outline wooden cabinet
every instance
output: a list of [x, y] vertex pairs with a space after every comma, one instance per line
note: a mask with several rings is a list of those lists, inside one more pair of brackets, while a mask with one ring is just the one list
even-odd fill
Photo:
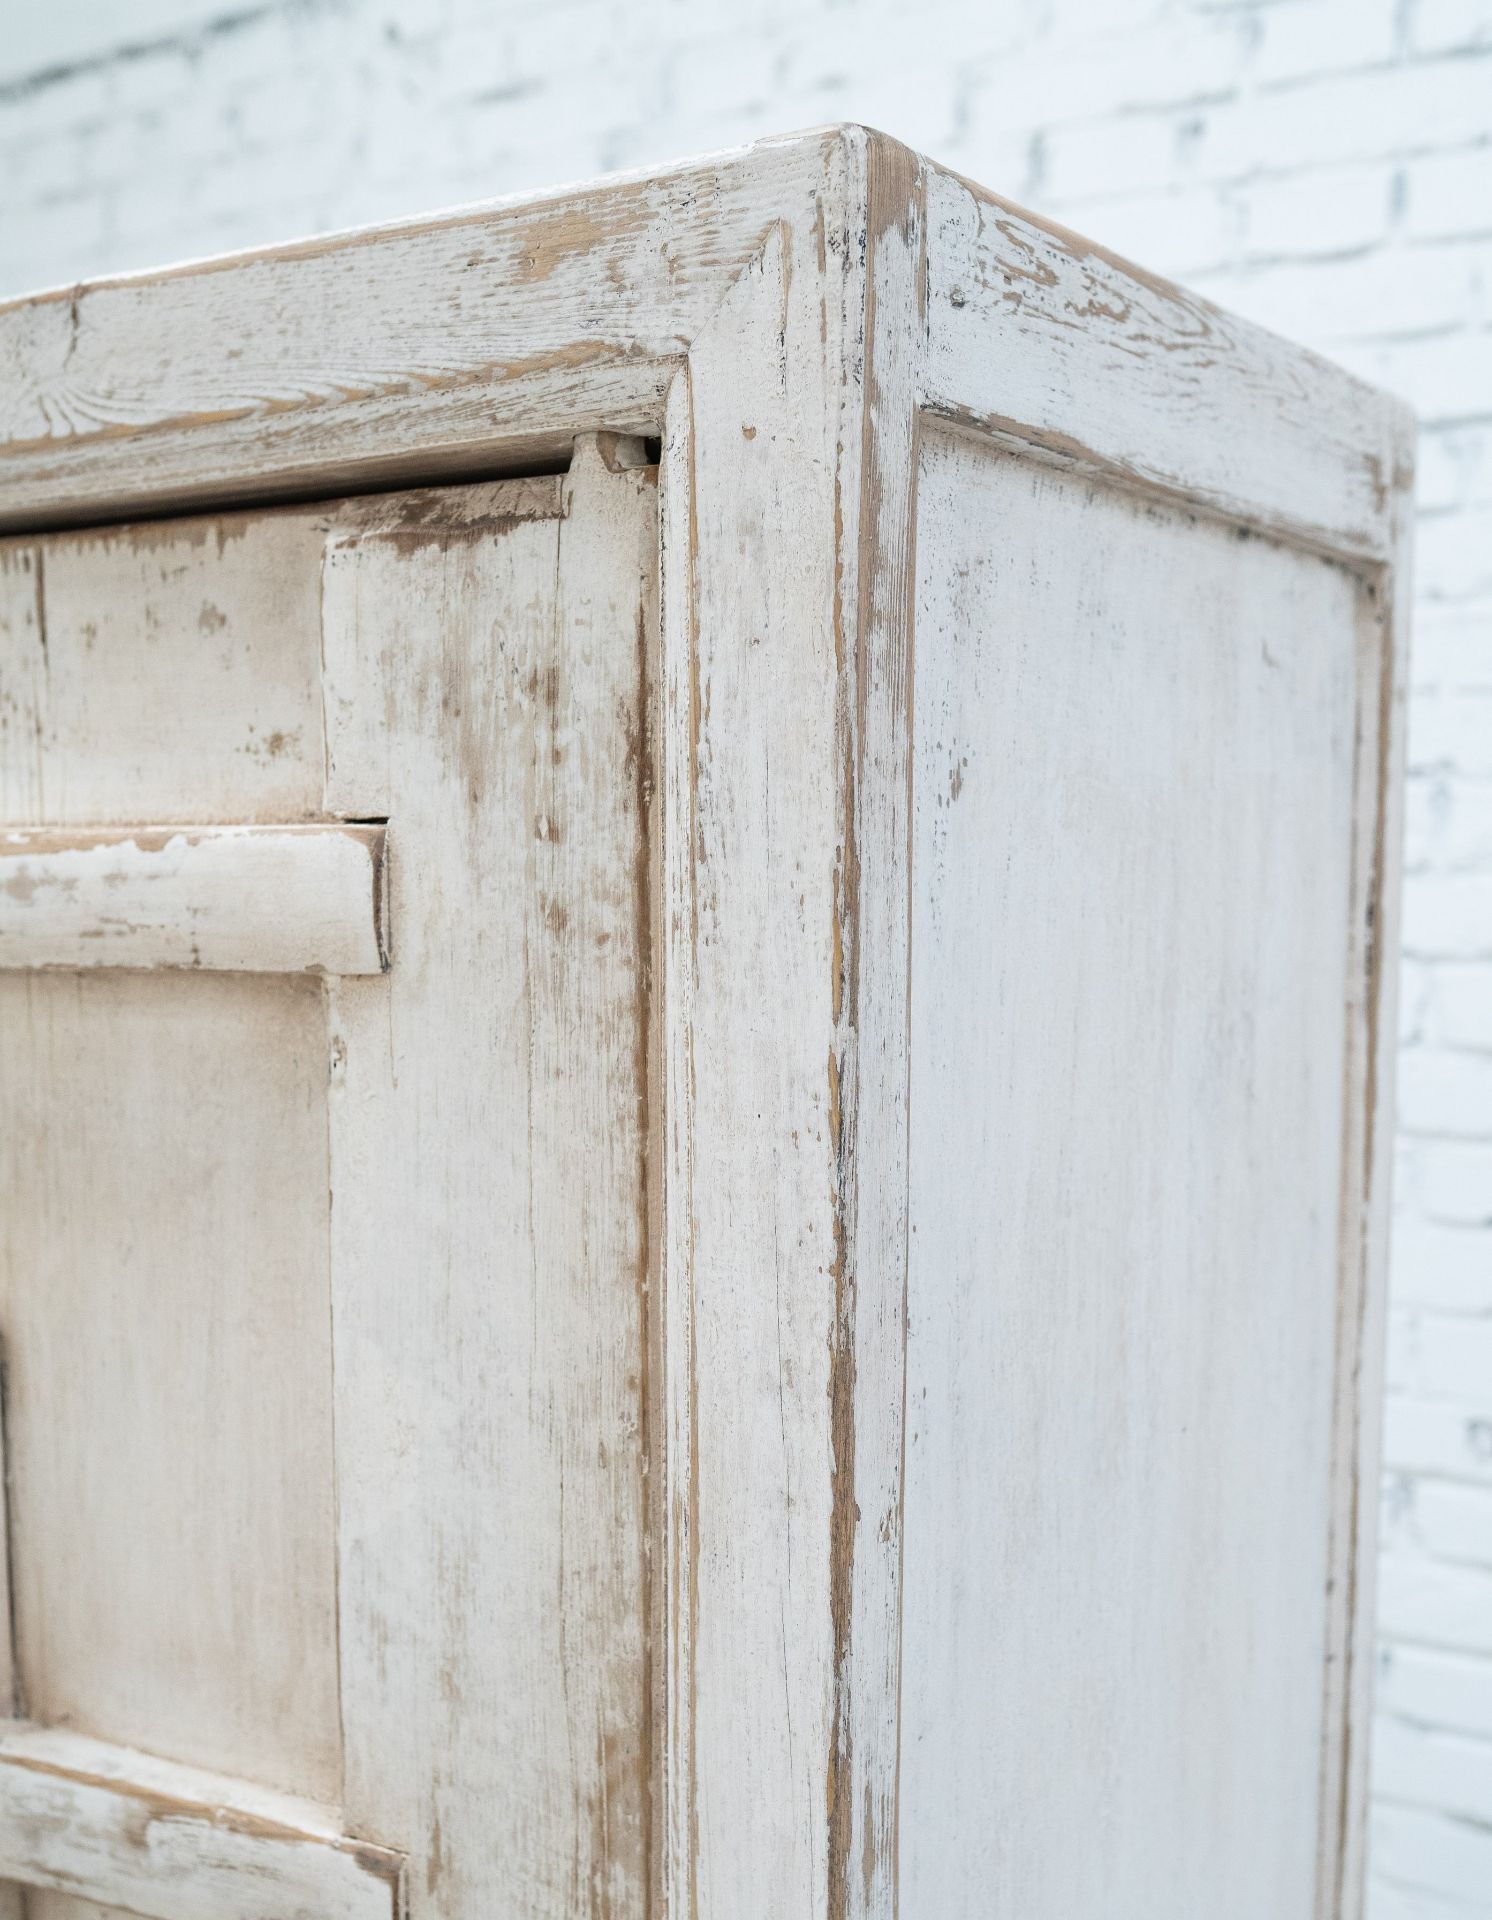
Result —
[[1359, 1910], [1392, 1024], [1408, 422], [1349, 377], [854, 127], [639, 178], [32, 299], [0, 310], [0, 1258], [9, 1635], [0, 1634], [0, 1915], [5, 1920], [871, 1920], [1350, 1920]]

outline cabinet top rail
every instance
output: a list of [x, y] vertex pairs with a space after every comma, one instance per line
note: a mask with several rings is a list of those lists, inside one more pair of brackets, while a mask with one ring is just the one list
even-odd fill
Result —
[[[658, 433], [669, 387], [734, 284], [780, 244], [800, 285], [818, 283], [824, 344], [851, 390], [864, 379], [862, 319], [872, 298], [899, 302], [920, 406], [943, 419], [1351, 561], [1382, 562], [1392, 550], [1393, 497], [1409, 485], [1408, 412], [1345, 372], [912, 154], [882, 133], [836, 125], [661, 169], [35, 294], [0, 306], [0, 532], [496, 473], [562, 460], [578, 432]], [[916, 243], [916, 284], [872, 293], [866, 236], [895, 230]]]

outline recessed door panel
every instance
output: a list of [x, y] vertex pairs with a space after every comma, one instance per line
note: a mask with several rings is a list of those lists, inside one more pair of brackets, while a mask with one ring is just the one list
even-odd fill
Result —
[[7, 1425], [17, 1678], [26, 1716], [324, 1800], [340, 1797], [341, 1761], [337, 1703], [330, 1304], [326, 1242], [325, 1024], [319, 983], [289, 978], [151, 973], [29, 974], [0, 974], [0, 1270], [8, 1368]]

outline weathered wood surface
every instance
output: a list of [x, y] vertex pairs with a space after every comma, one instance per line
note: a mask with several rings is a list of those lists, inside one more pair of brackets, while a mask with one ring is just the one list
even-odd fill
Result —
[[411, 1920], [490, 1914], [644, 1920], [653, 1765], [645, 1460], [648, 1401], [645, 1170], [650, 946], [646, 825], [650, 764], [645, 688], [655, 623], [656, 491], [652, 469], [611, 469], [600, 444], [584, 444], [568, 477], [474, 491], [484, 514], [459, 495], [391, 502], [331, 541], [325, 568], [331, 811], [392, 813], [401, 853], [391, 872], [400, 954], [385, 980], [339, 980], [331, 990], [331, 1227], [346, 1820], [350, 1829], [409, 1849]]
[[664, 1600], [669, 1671], [667, 1881], [674, 1911], [801, 1911], [827, 1882], [835, 1677], [831, 1597], [835, 1492], [831, 1386], [837, 1224], [834, 1011], [842, 773], [836, 733], [838, 619], [831, 528], [816, 512], [839, 426], [821, 343], [819, 293], [796, 273], [798, 236], [782, 230], [732, 291], [671, 397], [664, 529], [667, 642], [664, 735], [664, 1100], [670, 1126], [663, 1166], [665, 1469], [669, 1546]]
[[325, 1016], [316, 980], [123, 972], [0, 976], [0, 1317], [7, 1333], [14, 1605], [22, 1698], [32, 1717], [333, 1802], [341, 1781], [335, 1610], [333, 1424], [326, 1238]]
[[323, 1809], [232, 1780], [65, 1732], [13, 1723], [0, 1729], [0, 1877], [81, 1901], [109, 1904], [150, 1920], [287, 1920], [314, 1915], [317, 1920], [401, 1920], [403, 1862], [398, 1853], [348, 1840], [331, 1826]]
[[[94, 971], [0, 973], [0, 1314], [9, 1347], [12, 1586], [20, 1696], [36, 1718], [330, 1802], [340, 1794], [332, 1421], [326, 1228], [325, 1013], [316, 979]], [[91, 535], [0, 543], [0, 806], [5, 826], [66, 840], [119, 823], [294, 824], [323, 810], [319, 564], [324, 535], [314, 513], [113, 529]], [[92, 1920], [69, 1894], [34, 1891], [28, 1920]]]
[[324, 747], [321, 703], [319, 569], [324, 532], [316, 514], [240, 514], [173, 524], [153, 522], [49, 539], [0, 541], [0, 824], [11, 826], [289, 823], [315, 818], [322, 810]]
[[[1259, 1734], [1239, 1773], [1295, 1727], [1281, 1862], [1245, 1861], [1238, 1886], [1318, 1854], [1318, 1920], [1350, 1920], [1360, 1867], [1374, 1428], [1363, 1412], [1379, 1343], [1394, 904], [1397, 628], [1361, 611], [1401, 565], [1409, 438], [1402, 411], [1338, 372], [852, 126], [629, 180], [0, 308], [0, 526], [559, 462], [578, 431], [662, 436], [657, 551], [635, 443], [598, 438], [571, 475], [0, 544], [0, 819], [75, 827], [390, 818], [398, 952], [391, 974], [330, 983], [330, 1150], [348, 1824], [412, 1851], [411, 1900], [431, 1920], [482, 1902], [699, 1920], [881, 1920], [926, 1887], [957, 1887], [1009, 1781], [1048, 1777], [1036, 1708], [1000, 1723], [999, 1781], [975, 1806], [994, 1594], [1015, 1633], [1051, 1626], [1001, 1557], [1010, 1536], [957, 1531], [958, 1479], [930, 1490], [907, 1361], [975, 1366], [1025, 1296], [988, 1288], [955, 1355], [907, 1302], [912, 1279], [946, 1307], [970, 1278], [931, 1250], [999, 1238], [977, 1145], [1014, 1124], [1008, 1088], [967, 1078], [995, 1029], [984, 973], [938, 974], [943, 907], [1006, 886], [965, 831], [962, 875], [928, 854], [919, 771], [940, 681], [991, 670], [924, 641], [916, 581], [975, 534], [995, 447], [1033, 567], [1043, 548], [1030, 497], [1067, 528], [1069, 568], [1020, 609], [1033, 663], [1061, 618], [1089, 645], [1104, 591], [1128, 607], [1124, 658], [1150, 666], [1176, 633], [1141, 559], [1146, 538], [1199, 587], [1192, 649], [1131, 732], [1163, 732], [1205, 662], [1269, 719], [1292, 673], [1315, 698], [1255, 743], [1268, 777], [1195, 895], [1217, 909], [1186, 952], [1255, 936], [1219, 877], [1291, 786], [1280, 768], [1320, 712], [1352, 623], [1357, 776], [1343, 886], [1301, 898], [1327, 819], [1281, 855], [1279, 952], [1312, 936], [1302, 972], [1255, 1013], [1266, 1040], [1323, 1003], [1326, 955], [1339, 956], [1335, 1034], [1343, 1131], [1290, 1168], [1293, 1196], [1336, 1150], [1342, 1178], [1267, 1285], [1338, 1233], [1339, 1293], [1291, 1300], [1323, 1394], [1290, 1517], [1292, 1566], [1238, 1564], [1239, 1582], [1316, 1580], [1277, 1664], [1301, 1682], [1276, 1723], [1238, 1701], [1236, 1666], [1159, 1665], [1135, 1773], [1176, 1787], [1118, 1824], [1124, 1780], [1101, 1776], [1086, 1852], [1051, 1825], [1064, 1781], [1023, 1828], [1033, 1901], [1088, 1865], [1121, 1886], [1186, 1805], [1232, 1850], [1238, 1827], [1217, 1777], [1173, 1778], [1160, 1704]], [[1149, 1061], [1132, 946], [1173, 875], [1161, 839], [1114, 851], [1049, 978], [1110, 995], [1113, 1061]], [[1047, 734], [1012, 747], [1029, 860], [1097, 859], [1113, 823], [1092, 808], [1090, 758], [1062, 752], [1068, 710], [1055, 678], [1020, 683], [1025, 712], [1055, 703]], [[1013, 1407], [1067, 1377], [1103, 1331], [1136, 1381], [1151, 1361], [1109, 1298], [1091, 1327], [1021, 1323], [1027, 1372], [967, 1436], [1032, 1461]], [[1164, 1121], [1135, 1090], [1133, 1139], [1114, 1143], [1061, 1086], [1021, 1084], [1074, 1191], [1121, 1189]], [[916, 1144], [937, 1121], [919, 1072], [969, 1114], [932, 1231]], [[1257, 1542], [1251, 1454], [1226, 1391], [1209, 1414], [1232, 1467], [1215, 1508]], [[1164, 1514], [1121, 1507], [1153, 1544], [1195, 1495], [1172, 1424], [1150, 1434]], [[566, 569], [643, 628], [576, 649]], [[1159, 1256], [1152, 1291], [1173, 1358], [1208, 1341]], [[1263, 675], [1255, 648], [1320, 617], [1321, 659]], [[1076, 1530], [1093, 1516], [1077, 1458], [1087, 1406], [1052, 1454]], [[1268, 1215], [1263, 1153], [1238, 1162], [1217, 1211]], [[989, 941], [1017, 998], [1046, 931], [1031, 910], [1032, 944]], [[1120, 1583], [1108, 1627], [1151, 1578], [1101, 1519]], [[1010, 551], [986, 527], [960, 619]], [[1092, 1065], [1076, 989], [1052, 1048]], [[938, 1792], [932, 1753], [974, 1743], [964, 1786]], [[1187, 973], [1166, 1016], [1192, 1037], [1206, 990]], [[473, 1811], [482, 1796], [515, 1809], [505, 1852]], [[171, 739], [150, 731], [191, 683], [202, 699]], [[479, 1593], [520, 1626], [474, 1637]], [[1230, 1297], [1244, 1374], [1263, 1339]], [[1063, 1191], [1052, 1233], [1097, 1231]], [[1134, 806], [1157, 805], [1153, 773], [1132, 772]], [[1182, 1886], [1206, 1834], [1178, 1842]], [[1106, 1679], [1094, 1711], [1126, 1724]]]
[[381, 827], [329, 826], [219, 828], [171, 827], [97, 831], [0, 829], [0, 969], [181, 968], [261, 973], [373, 974], [384, 970], [389, 955], [384, 906], [385, 832]]
[[1318, 1908], [1321, 1914], [1355, 1916], [1362, 1911], [1366, 1891], [1368, 1774], [1376, 1652], [1374, 1610], [1377, 1570], [1378, 1483], [1382, 1433], [1394, 1139], [1394, 1067], [1398, 1028], [1398, 933], [1402, 882], [1404, 765], [1411, 595], [1412, 492], [1400, 491], [1393, 500], [1392, 564], [1363, 583], [1357, 635], [1356, 793], [1346, 1001], [1346, 1082], [1340, 1216], [1340, 1273], [1331, 1472], [1331, 1534], [1320, 1809]]
[[144, 494], [177, 508], [246, 495], [491, 471], [493, 442], [504, 443], [509, 463], [567, 456], [575, 432], [602, 429], [654, 432], [669, 381], [741, 264], [760, 248], [765, 227], [786, 213], [810, 223], [833, 131], [755, 146], [728, 158], [305, 244], [57, 292], [0, 308], [0, 526], [52, 518], [111, 517], [138, 507]]
[[1336, 1202], [1343, 1156], [1347, 968], [1356, 771], [1360, 581], [1339, 566], [982, 446], [929, 432], [922, 454], [912, 962], [912, 1187], [902, 1729], [902, 1901], [919, 1912], [965, 1913], [990, 1900], [1031, 1920], [1142, 1911], [1158, 1920], [1309, 1920], [1314, 1913], [1329, 1572], [1330, 1436], [1341, 1254]]
[[[865, 228], [872, 156], [901, 152], [883, 136], [833, 126], [651, 174], [58, 291], [0, 307], [0, 527], [282, 492], [448, 477], [564, 455], [577, 430], [657, 431], [670, 383], [738, 275], [777, 223], [838, 225], [834, 204]], [[934, 167], [925, 168], [930, 236], [925, 280], [901, 294], [902, 328], [924, 334], [918, 394], [928, 407], [1276, 527], [1307, 528], [1324, 546], [1385, 559], [1392, 492], [1405, 481], [1409, 443], [1396, 412], [1342, 371]]]
[[[647, 685], [656, 625], [656, 479], [638, 442], [608, 434], [583, 443], [569, 476], [374, 500], [151, 530], [146, 627], [170, 655], [201, 594], [234, 608], [242, 705], [209, 704], [211, 782], [226, 804], [248, 802], [260, 763], [237, 749], [262, 704], [250, 663], [315, 647], [314, 711], [327, 713], [319, 814], [398, 815], [389, 881], [409, 936], [392, 975], [369, 953], [318, 949], [331, 981], [115, 971], [9, 974], [0, 983], [6, 1066], [0, 1077], [0, 1311], [15, 1340], [19, 1663], [37, 1715], [344, 1805], [349, 1828], [414, 1852], [410, 1912], [644, 1913], [653, 1775], [645, 1451], [650, 791]], [[379, 827], [214, 827], [141, 850], [139, 829], [34, 828], [16, 837], [48, 859], [182, 854], [177, 899], [144, 957], [165, 958], [184, 901], [218, 911], [196, 919], [203, 960], [309, 958], [295, 904], [372, 929]], [[184, 674], [156, 734], [182, 733], [180, 766], [151, 766], [138, 703], [87, 719], [99, 746], [88, 801], [116, 806], [144, 770], [176, 810], [209, 750], [192, 731], [195, 682]], [[32, 813], [59, 808], [72, 741], [65, 729], [20, 776]], [[68, 535], [28, 545], [43, 580], [64, 575], [81, 542]], [[32, 1896], [50, 1920], [85, 1920], [81, 1887]], [[258, 624], [277, 599], [311, 610], [286, 631]], [[248, 886], [256, 846], [289, 880]], [[146, 891], [136, 860], [108, 896]], [[88, 1169], [88, 1205], [70, 1204], [74, 1167]], [[94, 616], [76, 584], [71, 611], [80, 627]], [[276, 580], [241, 565], [244, 539]]]
[[1382, 563], [1393, 556], [1393, 499], [1408, 486], [1414, 431], [1407, 413], [1345, 371], [1074, 235], [934, 168], [928, 184], [929, 263], [923, 403], [930, 411], [1059, 461], [1208, 507], [1226, 519], [1280, 533], [1325, 550]]

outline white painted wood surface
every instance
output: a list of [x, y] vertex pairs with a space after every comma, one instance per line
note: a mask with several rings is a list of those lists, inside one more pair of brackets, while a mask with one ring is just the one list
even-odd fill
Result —
[[647, 468], [613, 470], [589, 443], [566, 478], [474, 491], [484, 511], [445, 521], [440, 501], [392, 503], [384, 521], [333, 540], [325, 573], [331, 807], [356, 813], [390, 806], [402, 852], [392, 872], [400, 950], [387, 980], [339, 981], [331, 997], [331, 1241], [339, 1477], [340, 1646], [348, 1828], [409, 1850], [411, 1918], [511, 1912], [551, 1920], [592, 1912], [623, 1920], [645, 1914], [651, 1764], [649, 1599], [645, 1507], [646, 1356], [647, 896], [644, 819], [649, 769], [642, 688], [654, 616], [656, 476]]
[[1360, 583], [1339, 566], [964, 440], [928, 433], [922, 451], [912, 964], [912, 1196], [905, 1513], [902, 1899], [911, 1913], [1009, 1912], [1033, 1920], [1101, 1911], [1174, 1920], [1308, 1920], [1315, 1907], [1341, 1170]]
[[328, 1825], [323, 1810], [249, 1785], [64, 1732], [15, 1724], [0, 1733], [0, 1874], [27, 1887], [28, 1909], [59, 1893], [94, 1907], [104, 1901], [150, 1920], [265, 1920], [265, 1916], [317, 1916], [317, 1920], [400, 1920], [404, 1863], [399, 1855], [348, 1840]]
[[0, 976], [0, 1300], [9, 1356], [12, 1575], [21, 1694], [33, 1718], [329, 1802], [339, 1798], [341, 1773], [335, 1609], [333, 1422], [326, 1236], [325, 1014], [315, 980], [123, 972]]
[[[1028, 1915], [1130, 1907], [1355, 1920], [1359, 1903], [1388, 1115], [1409, 432], [1402, 411], [1343, 374], [853, 126], [613, 182], [0, 308], [0, 684], [0, 828], [302, 827], [389, 819], [395, 950], [388, 974], [315, 980], [13, 974], [0, 1096], [23, 1115], [54, 1089], [62, 1131], [26, 1170], [10, 1271], [52, 1243], [78, 1134], [120, 1177], [110, 1201], [168, 1267], [173, 1208], [220, 1234], [254, 1194], [272, 1255], [301, 1244], [302, 1404], [334, 1413], [339, 1741], [317, 1784], [319, 1706], [262, 1765], [235, 1701], [266, 1651], [252, 1639], [209, 1715], [225, 1768], [344, 1803], [343, 1828], [409, 1854], [412, 1912], [820, 1920], [988, 1910], [990, 1861]], [[84, 1106], [83, 1066], [146, 1089], [146, 1049], [107, 1030], [102, 1009], [188, 1028], [223, 996], [243, 1024], [222, 1175], [179, 1191], [106, 1140], [123, 1107]], [[201, 1552], [225, 1552], [198, 1512], [213, 1473], [253, 1528], [328, 1505], [319, 1447], [267, 1417], [252, 1473], [214, 1455], [181, 1492]], [[581, 437], [571, 473], [269, 511], [269, 496], [561, 465]], [[109, 1299], [106, 1230], [68, 1226], [73, 1299]], [[1290, 1796], [1274, 1853], [1243, 1857], [1238, 1790]], [[158, 1746], [183, 1761], [207, 1735], [163, 1664]], [[1098, 1292], [1087, 1316], [1044, 1310], [1136, 1247], [1144, 1286]], [[142, 1324], [148, 1360], [202, 1350], [191, 1301]], [[219, 503], [215, 517], [47, 534], [21, 530]], [[1049, 1700], [1079, 1693], [1079, 1762], [1058, 1772]], [[187, 1113], [220, 1096], [169, 1049], [159, 1081]], [[308, 1116], [293, 1170], [275, 1160], [275, 1104], [304, 1097]], [[96, 1920], [87, 1902], [35, 1891], [26, 1920]], [[1299, 1456], [1277, 1535], [1262, 1527], [1288, 1442]], [[1232, 1581], [1232, 1611], [1182, 1605], [1205, 1571]], [[320, 1574], [291, 1633], [323, 1659]], [[18, 1426], [17, 1518], [30, 1494], [34, 1409]], [[179, 1118], [150, 1136], [166, 1157], [206, 1153]], [[1214, 1388], [1186, 1445], [1176, 1424], [1201, 1371]], [[956, 807], [944, 757], [961, 729], [972, 747]], [[660, 435], [656, 528], [643, 438]], [[923, 1425], [942, 1368], [947, 1426]], [[133, 1417], [105, 1369], [112, 1427]], [[64, 1439], [69, 1473], [107, 1475]], [[39, 1307], [17, 1350], [46, 1351]], [[1203, 1886], [1209, 1848], [1235, 1879]]]
[[[834, 1738], [832, 1353], [836, 1248], [835, 868], [841, 780], [836, 729], [836, 591], [832, 547], [811, 509], [837, 424], [823, 381], [818, 300], [798, 297], [786, 236], [775, 234], [701, 339], [669, 407], [673, 479], [665, 506], [665, 593], [696, 596], [697, 618], [673, 601], [665, 717], [665, 1110], [673, 1120], [664, 1161], [666, 1470], [672, 1538], [664, 1600], [673, 1697], [666, 1872], [679, 1911], [729, 1912], [746, 1884], [763, 1910], [790, 1911], [829, 1874], [829, 1777]], [[799, 452], [785, 463], [773, 455], [790, 437]], [[693, 565], [680, 576], [669, 556], [689, 553]]]
[[278, 828], [149, 827], [101, 832], [0, 830], [0, 969], [181, 968], [263, 973], [369, 974], [384, 971], [389, 948], [384, 909], [385, 832], [382, 828], [337, 825]]
[[0, 541], [0, 604], [6, 673], [3, 719], [3, 824], [16, 826], [289, 823], [316, 817], [321, 807], [324, 750], [321, 708], [318, 571], [322, 533], [315, 514], [271, 518], [245, 513], [174, 529], [158, 522], [96, 530], [46, 542]]
[[494, 441], [505, 443], [509, 465], [565, 457], [577, 431], [656, 432], [666, 388], [742, 262], [759, 250], [765, 229], [785, 214], [812, 228], [827, 158], [845, 145], [841, 130], [828, 129], [689, 165], [175, 270], [127, 277], [0, 306], [0, 526], [125, 514], [143, 498], [179, 509], [256, 492], [340, 488], [491, 472]]
[[1182, 497], [1233, 522], [1285, 533], [1293, 540], [1379, 563], [1394, 554], [1389, 496], [1407, 482], [1413, 447], [1401, 409], [1383, 403], [1344, 371], [1105, 251], [957, 178], [934, 171], [928, 185], [929, 263], [924, 403], [930, 411], [1054, 460]]
[[[410, 1912], [643, 1913], [648, 1867], [650, 1611], [644, 1477], [648, 899], [645, 821], [651, 778], [643, 692], [656, 616], [656, 477], [636, 443], [607, 435], [585, 443], [567, 477], [267, 515], [256, 530], [271, 564], [313, 568], [328, 711], [326, 812], [360, 817], [396, 806], [402, 857], [390, 871], [410, 937], [389, 975], [364, 948], [327, 998], [319, 981], [145, 972], [13, 972], [0, 983], [4, 1321], [16, 1345], [17, 1613], [26, 1701], [40, 1717], [337, 1803], [351, 1832], [415, 1848]], [[371, 928], [382, 828], [211, 829], [194, 840], [244, 877], [244, 845], [266, 847], [328, 924]], [[252, 932], [260, 963], [306, 955], [305, 939], [263, 917], [285, 887], [220, 891], [217, 960]], [[29, 1896], [65, 1920], [109, 1882], [31, 1875], [69, 1897]], [[202, 922], [165, 907], [153, 958]], [[362, 875], [334, 860], [313, 885], [306, 852], [352, 848]], [[139, 846], [130, 829], [99, 836], [43, 829], [38, 839]], [[129, 711], [107, 745], [117, 765], [137, 764]], [[183, 557], [220, 548], [211, 527], [176, 530]], [[176, 906], [207, 900], [201, 860], [179, 879]], [[90, 1169], [89, 1205], [68, 1200], [73, 1166]], [[169, 579], [171, 529], [151, 549]]]

